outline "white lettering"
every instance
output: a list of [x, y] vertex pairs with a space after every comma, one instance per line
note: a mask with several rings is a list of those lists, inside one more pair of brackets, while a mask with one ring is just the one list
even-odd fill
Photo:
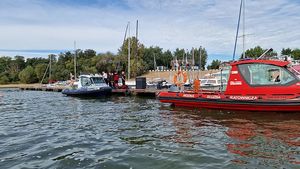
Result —
[[183, 94], [183, 97], [194, 98], [196, 96], [193, 94]]
[[211, 99], [220, 99], [221, 97], [217, 95], [207, 95], [206, 98]]
[[231, 71], [231, 74], [238, 74], [238, 71]]
[[256, 100], [259, 98], [256, 96], [229, 96], [230, 99], [235, 100]]
[[230, 85], [242, 85], [242, 82], [240, 81], [230, 81]]

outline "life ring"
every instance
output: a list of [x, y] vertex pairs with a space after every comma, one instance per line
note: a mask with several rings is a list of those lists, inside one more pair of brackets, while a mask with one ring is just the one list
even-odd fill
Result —
[[187, 74], [187, 73], [183, 71], [182, 73], [182, 71], [178, 71], [178, 72], [174, 74], [173, 79], [173, 83], [178, 86], [180, 86], [185, 83], [186, 83], [188, 79]]

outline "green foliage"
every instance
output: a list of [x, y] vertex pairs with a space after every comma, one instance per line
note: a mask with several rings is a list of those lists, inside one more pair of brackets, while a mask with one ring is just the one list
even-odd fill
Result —
[[9, 83], [9, 79], [7, 75], [7, 73], [1, 73], [0, 76], [0, 84], [8, 84]]
[[[123, 45], [118, 49], [118, 53], [114, 54], [109, 52], [97, 54], [93, 49], [81, 50], [76, 50], [76, 62], [77, 76], [81, 74], [99, 73], [103, 71], [108, 72], [119, 72], [123, 71], [127, 72], [128, 64], [128, 44], [130, 40], [130, 60], [131, 70], [130, 74], [132, 78], [143, 74], [150, 70], [155, 69], [154, 62], [156, 63], [156, 66], [164, 66], [168, 68], [172, 68], [172, 60], [177, 59], [182, 60], [186, 50], [177, 48], [174, 52], [167, 50], [165, 51], [161, 48], [157, 46], [152, 46], [147, 48], [134, 37], [126, 39]], [[75, 52], [68, 51], [57, 55], [50, 54], [47, 58], [29, 58], [25, 61], [24, 56], [15, 56], [14, 58], [6, 57], [0, 57], [0, 83], [8, 83], [21, 81], [23, 83], [27, 83], [40, 82], [42, 79], [47, 67], [50, 63], [49, 59], [51, 59], [51, 80], [68, 80], [70, 77], [70, 73], [74, 74], [74, 64]], [[207, 55], [205, 48], [202, 48], [202, 69], [204, 69], [206, 63]], [[195, 55], [195, 65], [199, 65], [199, 49], [195, 49], [194, 53]], [[43, 83], [49, 81], [49, 69], [46, 73]], [[190, 61], [192, 54], [191, 50], [187, 54]]]
[[291, 55], [292, 53], [292, 49], [288, 48], [287, 49], [283, 48], [281, 52], [281, 55]]
[[[208, 55], [206, 50], [205, 48], [201, 48], [201, 70], [204, 70], [205, 68], [206, 62], [207, 64], [207, 59]], [[194, 49], [195, 65], [198, 65], [199, 67], [200, 61], [199, 63], [200, 57], [200, 48], [198, 49]]]
[[297, 48], [292, 50], [293, 49], [287, 48], [288, 49], [283, 48], [281, 52], [282, 55], [287, 55], [292, 57], [293, 59], [298, 60], [300, 59], [300, 49]]
[[[249, 49], [245, 51], [246, 58], [249, 58], [256, 59], [262, 55], [267, 49], [263, 49], [262, 47], [258, 46], [255, 47], [250, 49]], [[274, 56], [277, 56], [277, 53], [274, 51], [268, 51], [270, 52], [266, 53], [264, 57], [266, 58]], [[242, 55], [241, 56], [242, 58]]]
[[128, 47], [130, 43], [130, 59], [131, 71], [130, 73], [131, 77], [135, 77], [143, 73], [144, 73], [144, 68], [139, 67], [139, 65], [144, 65], [142, 58], [143, 58], [145, 48], [143, 44], [139, 43], [135, 37], [131, 37], [133, 38], [127, 38], [124, 43], [119, 49], [118, 56], [118, 60], [113, 61], [115, 69], [120, 70], [126, 70], [127, 72], [128, 66]]
[[300, 49], [296, 48], [298, 49], [295, 49], [293, 50], [291, 56], [292, 54], [292, 57], [296, 60], [300, 60]]
[[36, 76], [34, 70], [32, 66], [27, 66], [26, 68], [22, 70], [19, 74], [19, 79], [20, 79], [22, 83], [31, 83], [36, 82]]
[[47, 64], [40, 63], [36, 65], [34, 69], [34, 71], [39, 82], [42, 80], [43, 76], [45, 73], [47, 66]]
[[211, 64], [212, 65], [208, 65], [207, 69], [219, 69], [220, 65], [221, 65], [221, 61], [219, 60], [213, 60]]

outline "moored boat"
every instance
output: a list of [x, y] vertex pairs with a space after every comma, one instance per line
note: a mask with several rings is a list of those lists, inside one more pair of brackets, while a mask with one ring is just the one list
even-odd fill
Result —
[[65, 89], [61, 92], [64, 94], [68, 96], [88, 97], [106, 96], [111, 94], [112, 88], [107, 85], [102, 77], [90, 75], [80, 75], [78, 81], [73, 83], [70, 88]]
[[265, 60], [242, 60], [233, 62], [225, 69], [229, 70], [229, 74], [225, 74], [221, 79], [225, 78], [228, 83], [222, 84], [221, 89], [217, 91], [213, 91], [201, 90], [197, 92], [191, 90], [189, 91], [166, 91], [157, 93], [157, 97], [161, 102], [174, 104], [176, 106], [194, 107], [220, 109], [235, 110], [258, 111], [300, 111], [300, 81], [296, 74], [290, 69], [289, 62], [285, 61]]

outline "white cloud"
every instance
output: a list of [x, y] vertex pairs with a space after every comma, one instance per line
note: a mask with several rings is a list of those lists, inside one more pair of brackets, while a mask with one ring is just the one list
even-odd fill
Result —
[[[106, 51], [117, 52], [117, 49], [121, 46], [127, 21], [132, 21], [132, 29], [131, 34], [134, 35], [134, 28], [135, 20], [139, 19], [140, 26], [139, 37], [141, 42], [148, 46], [157, 45], [165, 49], [169, 49], [174, 50], [176, 47], [188, 49], [202, 45], [207, 49], [209, 53], [228, 55], [232, 54], [233, 46], [239, 8], [239, 0], [154, 0], [150, 1], [146, 0], [128, 0], [119, 5], [112, 4], [100, 6], [103, 1], [96, 5], [79, 5], [52, 3], [52, 1], [24, 0], [2, 0], [0, 3], [0, 48], [5, 49], [73, 49], [73, 40], [77, 40], [78, 48], [86, 49], [91, 48], [101, 52]], [[298, 2], [289, 0], [247, 0], [246, 5], [246, 34], [253, 34], [246, 37], [246, 47], [248, 48], [260, 45], [265, 48], [272, 47], [279, 52], [283, 48], [289, 47], [293, 48], [300, 47], [300, 13], [300, 5]], [[239, 38], [238, 53], [241, 53], [241, 40]]]

